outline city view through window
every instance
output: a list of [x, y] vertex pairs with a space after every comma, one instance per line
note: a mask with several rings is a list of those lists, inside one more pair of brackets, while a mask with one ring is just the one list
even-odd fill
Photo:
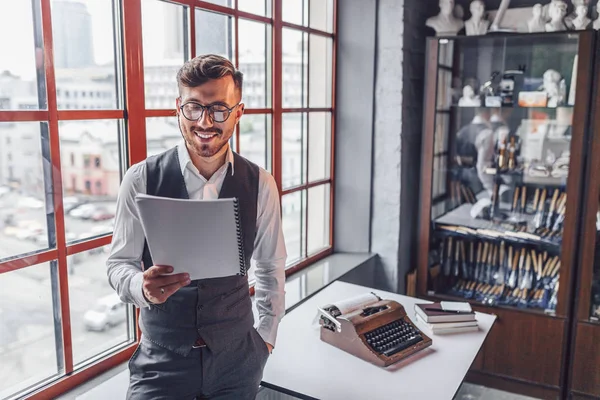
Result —
[[[124, 64], [123, 28], [120, 24], [121, 0], [50, 0], [53, 64], [52, 75], [45, 53], [42, 0], [0, 4], [0, 53], [12, 56], [0, 58], [0, 358], [0, 399], [34, 388], [49, 379], [59, 377], [129, 345], [136, 339], [133, 307], [122, 304], [108, 283], [105, 264], [109, 252], [120, 180], [131, 163], [142, 161], [128, 159], [128, 146], [140, 138], [146, 145], [146, 156], [161, 153], [182, 141], [174, 109], [178, 94], [175, 76], [182, 63], [194, 55], [213, 53], [229, 57], [244, 74], [243, 99], [247, 111], [231, 141], [232, 149], [274, 174], [281, 189], [281, 206], [289, 267], [330, 247], [332, 181], [333, 47], [333, 0], [274, 0], [282, 7], [283, 29], [274, 32], [271, 0], [239, 0], [239, 11], [247, 13], [237, 17], [231, 0], [209, 1], [223, 8], [196, 7], [194, 40], [190, 40], [190, 9], [185, 5], [157, 0], [133, 0], [140, 4], [145, 116], [145, 131], [130, 131], [127, 110], [126, 81], [134, 78]], [[274, 88], [273, 35], [281, 35], [280, 89]], [[276, 103], [280, 108], [279, 126], [274, 126]], [[62, 186], [61, 196], [55, 196], [57, 178]], [[62, 213], [58, 212], [57, 197], [62, 198]], [[49, 87], [55, 87], [55, 96], [49, 100]], [[61, 248], [56, 237], [63, 235], [65, 244]], [[58, 255], [66, 254], [64, 267]], [[66, 279], [60, 276], [62, 268], [66, 268]], [[63, 325], [68, 315], [70, 326]]]

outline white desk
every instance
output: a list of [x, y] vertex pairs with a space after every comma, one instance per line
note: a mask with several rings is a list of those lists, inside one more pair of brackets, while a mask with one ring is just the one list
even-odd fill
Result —
[[381, 298], [398, 301], [403, 306], [414, 323], [414, 304], [427, 301], [341, 282], [334, 282], [285, 316], [279, 326], [277, 346], [267, 363], [263, 377], [263, 385], [298, 396], [322, 399], [341, 399], [345, 400], [362, 399], [418, 399], [435, 400], [452, 399], [462, 382], [494, 322], [496, 317], [488, 314], [477, 313], [479, 332], [434, 336], [423, 324], [417, 324], [418, 328], [433, 340], [433, 345], [387, 368], [380, 368], [320, 340], [319, 328], [312, 324], [317, 311], [316, 307], [374, 290]]

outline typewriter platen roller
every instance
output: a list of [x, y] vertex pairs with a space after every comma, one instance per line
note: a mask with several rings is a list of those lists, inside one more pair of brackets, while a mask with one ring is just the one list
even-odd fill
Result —
[[319, 321], [320, 327], [320, 336], [322, 340], [347, 352], [376, 365], [385, 367], [397, 362], [431, 345], [433, 341], [421, 332], [409, 319], [402, 305], [392, 300], [382, 300], [350, 312], [346, 314], [342, 314], [335, 309], [322, 309]]

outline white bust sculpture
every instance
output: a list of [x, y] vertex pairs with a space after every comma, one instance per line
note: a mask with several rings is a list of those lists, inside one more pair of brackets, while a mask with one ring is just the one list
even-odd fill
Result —
[[589, 6], [590, 0], [572, 0], [573, 12], [565, 17], [564, 21], [566, 25], [569, 29], [576, 29], [574, 26], [573, 21], [577, 16], [577, 8], [581, 5], [588, 7], [588, 11], [589, 10]]
[[437, 36], [452, 36], [457, 34], [464, 26], [464, 22], [454, 16], [455, 0], [439, 0], [440, 13], [434, 17], [428, 18], [425, 24], [435, 30]]
[[543, 16], [543, 6], [539, 3], [534, 5], [532, 12], [532, 17], [528, 21], [528, 30], [530, 33], [539, 32], [545, 32], [545, 26], [546, 22]]
[[545, 28], [546, 32], [551, 32], [562, 31], [566, 30], [566, 26], [564, 20], [567, 14], [567, 4], [562, 0], [552, 0], [549, 7], [549, 13], [550, 21], [546, 23]]
[[483, 35], [487, 33], [490, 25], [490, 21], [486, 20], [484, 15], [485, 13], [485, 3], [481, 0], [473, 0], [470, 5], [471, 18], [465, 22], [466, 35], [472, 36], [473, 35]]
[[572, 20], [573, 28], [577, 30], [583, 30], [587, 29], [591, 21], [591, 19], [587, 17], [588, 9], [587, 5], [578, 5], [575, 10], [575, 18]]
[[463, 89], [463, 96], [459, 100], [458, 105], [461, 107], [481, 107], [481, 101], [479, 97], [475, 95], [474, 89], [470, 85], [466, 85]]
[[557, 107], [559, 101], [560, 95], [559, 86], [561, 78], [560, 73], [552, 69], [548, 69], [543, 75], [543, 88], [547, 95], [547, 107]]

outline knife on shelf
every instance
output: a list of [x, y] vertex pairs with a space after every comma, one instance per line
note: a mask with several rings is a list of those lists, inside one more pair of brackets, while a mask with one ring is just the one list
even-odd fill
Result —
[[521, 206], [520, 213], [524, 214], [526, 211], [526, 207], [527, 189], [525, 185], [521, 187]]
[[444, 276], [449, 276], [451, 271], [452, 255], [452, 246], [453, 242], [452, 237], [449, 237], [448, 240], [445, 259], [444, 261], [444, 265], [443, 272]]
[[475, 263], [474, 254], [474, 250], [475, 244], [474, 242], [470, 242], [469, 246], [470, 248], [469, 253], [469, 264], [466, 272], [465, 279], [469, 279], [474, 268], [474, 261]]
[[515, 288], [517, 283], [517, 266], [519, 254], [518, 250], [515, 250], [515, 252], [508, 281], [508, 286], [512, 288]]
[[498, 247], [500, 247], [496, 244], [494, 244], [493, 249], [493, 253], [492, 260], [488, 267], [487, 273], [485, 278], [486, 282], [491, 283], [492, 281], [492, 275], [493, 271], [495, 271], [497, 263], [498, 257]]
[[511, 212], [516, 212], [517, 204], [518, 204], [519, 192], [519, 187], [515, 187], [514, 191], [512, 207], [511, 208]]
[[554, 215], [556, 205], [558, 197], [559, 191], [559, 189], [555, 189], [553, 193], [552, 199], [550, 205], [549, 211], [546, 219], [546, 223], [545, 225], [549, 230], [552, 226], [552, 222]]
[[559, 200], [559, 204], [557, 208], [558, 209], [557, 214], [556, 220], [554, 222], [552, 229], [555, 232], [560, 232], [565, 218], [566, 206], [566, 201], [567, 197], [566, 192], [563, 192]]
[[467, 258], [466, 259], [465, 245], [464, 241], [460, 241], [461, 262], [461, 269], [462, 277], [465, 278], [468, 276], [468, 266], [469, 262]]
[[482, 274], [488, 259], [488, 252], [491, 253], [491, 246], [488, 242], [484, 242], [484, 246], [482, 255], [482, 259], [480, 264], [477, 269], [475, 279], [476, 281], [480, 281], [480, 278]]
[[540, 193], [540, 189], [538, 188], [536, 188], [535, 192], [531, 209], [531, 213], [532, 211], [534, 213], [537, 208], [537, 204], [539, 197]]
[[457, 239], [455, 245], [455, 250], [453, 268], [453, 276], [457, 276], [459, 275], [459, 271], [460, 265], [459, 267], [460, 257], [459, 258], [460, 251], [460, 245], [462, 242]]
[[537, 211], [534, 217], [533, 222], [534, 228], [539, 229], [542, 225], [544, 212], [547, 192], [547, 189], [543, 189], [541, 193], [541, 196], [538, 205]]
[[561, 262], [559, 258], [554, 267], [550, 273], [549, 277], [553, 278], [557, 277], [561, 266]]
[[496, 284], [503, 284], [505, 279], [505, 273], [504, 273], [506, 252], [505, 243], [504, 241], [501, 241], [499, 252], [499, 262], [496, 274], [495, 273], [495, 278]]
[[532, 285], [531, 266], [531, 255], [528, 253], [526, 257], [524, 279], [521, 285], [523, 289], [531, 289]]

